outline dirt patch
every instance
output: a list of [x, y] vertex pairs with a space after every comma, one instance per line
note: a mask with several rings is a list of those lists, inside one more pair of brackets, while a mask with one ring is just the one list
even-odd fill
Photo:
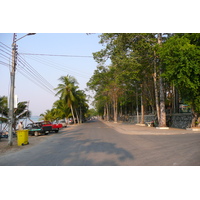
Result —
[[40, 142], [44, 141], [50, 137], [51, 137], [55, 134], [59, 134], [64, 132], [67, 131], [71, 130], [73, 128], [73, 124], [72, 126], [69, 126], [66, 128], [61, 129], [58, 133], [49, 133], [48, 135], [34, 136], [30, 136], [29, 134], [28, 140], [29, 144], [27, 145], [22, 146], [18, 146], [17, 142], [17, 138], [15, 135], [13, 138], [13, 145], [11, 146], [8, 145], [8, 138], [1, 138], [0, 141], [0, 156], [3, 155], [11, 153], [22, 150], [29, 148], [35, 145], [40, 143]]
[[8, 145], [8, 138], [1, 138], [0, 143], [0, 155], [4, 155], [8, 153], [12, 153], [18, 151], [29, 148], [32, 146], [37, 144], [46, 139], [48, 138], [46, 137], [50, 137], [54, 134], [48, 134], [50, 135], [39, 136], [37, 137], [33, 136], [29, 136], [28, 139], [29, 144], [27, 145], [22, 146], [18, 146], [17, 141], [17, 137], [13, 137], [13, 144], [12, 146]]

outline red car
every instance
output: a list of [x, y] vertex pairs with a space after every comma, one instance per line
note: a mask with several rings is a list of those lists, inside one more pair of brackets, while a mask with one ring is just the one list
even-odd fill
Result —
[[53, 131], [57, 133], [59, 130], [59, 129], [63, 127], [62, 124], [53, 124], [52, 122], [48, 121], [43, 121], [42, 123], [42, 127], [45, 132], [48, 131]]

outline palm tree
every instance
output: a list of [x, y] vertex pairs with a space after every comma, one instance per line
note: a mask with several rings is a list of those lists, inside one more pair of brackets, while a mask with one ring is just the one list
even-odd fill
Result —
[[53, 109], [49, 110], [46, 110], [44, 114], [40, 114], [41, 120], [53, 122], [52, 121], [56, 120], [55, 119]]
[[66, 118], [70, 117], [71, 114], [70, 109], [67, 105], [64, 100], [60, 99], [56, 101], [55, 101], [53, 105], [54, 112], [57, 117], [57, 120]]
[[[19, 120], [26, 118], [29, 118], [31, 114], [31, 113], [27, 108], [27, 102], [19, 102], [16, 109], [14, 111], [14, 122], [12, 126], [13, 126], [14, 130], [16, 129], [16, 126]], [[7, 123], [8, 122], [9, 114], [8, 116], [9, 110], [7, 107], [8, 101], [7, 97], [3, 96], [4, 97], [0, 97], [0, 115], [1, 113], [0, 121], [5, 122], [3, 123]]]
[[73, 104], [75, 101], [75, 94], [78, 87], [78, 86], [75, 85], [78, 84], [77, 80], [73, 77], [69, 75], [65, 76], [61, 76], [59, 79], [62, 83], [58, 85], [58, 87], [54, 89], [58, 91], [56, 94], [56, 96], [60, 95], [60, 98], [63, 99], [68, 106], [69, 107], [70, 107], [74, 122], [75, 124], [76, 122], [73, 109]]
[[28, 110], [27, 105], [28, 102], [19, 102], [16, 109], [14, 111], [14, 123], [13, 125], [14, 129], [15, 129], [18, 122], [22, 119], [26, 118], [30, 118], [31, 114], [32, 113]]
[[5, 122], [7, 122], [8, 118], [8, 112], [7, 101], [7, 97], [6, 96], [2, 96], [1, 98], [0, 96], [0, 112], [1, 116], [0, 117], [0, 121]]

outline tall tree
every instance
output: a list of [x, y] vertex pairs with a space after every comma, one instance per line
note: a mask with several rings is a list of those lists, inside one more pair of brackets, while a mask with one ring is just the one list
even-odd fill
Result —
[[75, 124], [76, 122], [73, 107], [73, 105], [75, 101], [75, 93], [78, 87], [77, 85], [78, 83], [76, 79], [73, 77], [68, 75], [66, 76], [61, 76], [59, 79], [62, 83], [58, 85], [58, 87], [54, 89], [58, 91], [56, 94], [57, 96], [59, 95], [61, 99], [62, 99], [67, 103], [68, 107], [70, 107], [74, 122]]
[[200, 34], [176, 34], [165, 42], [160, 50], [160, 56], [164, 65], [165, 69], [163, 76], [172, 83], [178, 88], [181, 95], [185, 102], [192, 106], [192, 109], [194, 118], [192, 122], [191, 126], [195, 126], [195, 122], [200, 113]]
[[[165, 97], [164, 88], [163, 77], [161, 75], [163, 72], [162, 64], [160, 60], [159, 65], [160, 65], [159, 69], [159, 73], [160, 77], [159, 76], [160, 92], [160, 112], [159, 127], [166, 127], [166, 118], [165, 103]], [[161, 49], [162, 47], [162, 33], [158, 33], [158, 44]]]

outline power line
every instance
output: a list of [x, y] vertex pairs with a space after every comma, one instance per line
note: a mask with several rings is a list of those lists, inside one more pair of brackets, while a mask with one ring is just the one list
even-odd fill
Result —
[[[17, 69], [19, 72], [20, 73], [29, 80], [34, 83], [38, 86], [46, 91], [51, 93], [51, 94], [55, 95], [54, 88], [47, 80], [43, 77], [25, 60], [18, 54], [18, 58]], [[1, 42], [0, 41], [0, 55], [1, 59], [0, 61], [0, 65], [3, 65], [7, 67], [10, 67], [10, 64], [8, 64], [9, 63], [11, 58], [11, 54], [7, 52], [6, 51], [8, 51], [10, 52], [10, 50], [8, 47]], [[1, 44], [5, 45], [3, 46]], [[6, 62], [3, 61], [7, 61], [7, 63]], [[6, 46], [6, 48], [4, 47], [5, 46]], [[10, 57], [8, 57], [9, 55]]]
[[[46, 54], [42, 54], [24, 53], [17, 53], [19, 62], [17, 64], [18, 68], [17, 69], [19, 72], [20, 73], [28, 79], [33, 82], [40, 87], [41, 87], [47, 91], [50, 92], [55, 95], [54, 88], [51, 84], [34, 69], [20, 54], [36, 56], [56, 56], [75, 57], [93, 57], [91, 56], [86, 56], [68, 55], [64, 55]], [[63, 65], [65, 67], [60, 67], [60, 64], [57, 63], [57, 66], [51, 63], [53, 63], [53, 62], [49, 60], [47, 60], [40, 58], [37, 57], [33, 58], [32, 59], [38, 62], [42, 63], [51, 67], [57, 69], [64, 71], [71, 71], [79, 76], [88, 79], [89, 75], [83, 72], [80, 73], [76, 71], [73, 72], [73, 69], [70, 69]], [[3, 53], [0, 53], [0, 57], [1, 57], [9, 63], [10, 61], [11, 53], [12, 49], [6, 45], [4, 43], [0, 42], [0, 51]], [[1, 60], [0, 64], [9, 67], [10, 65], [2, 61]]]
[[1, 57], [5, 60], [8, 60], [8, 62], [10, 58], [1, 53], [0, 52]]
[[19, 73], [20, 73], [29, 80], [31, 81], [39, 87], [44, 90], [54, 95], [56, 94], [54, 93], [49, 89], [45, 86], [42, 85], [37, 82], [38, 81], [33, 78], [29, 76], [31, 75], [27, 74], [28, 73], [24, 70], [23, 72], [23, 68], [20, 68], [18, 69]]
[[36, 57], [30, 57], [28, 58], [38, 62], [48, 66], [52, 68], [57, 69], [62, 71], [66, 71], [69, 72], [70, 70], [70, 73], [74, 73], [74, 74], [83, 78], [89, 79], [87, 78], [91, 77], [86, 73], [83, 72], [79, 73], [79, 72], [69, 68], [70, 67], [67, 67], [61, 64], [56, 63], [52, 61], [43, 59]]
[[4, 51], [5, 50], [0, 49], [0, 51], [1, 51], [10, 56], [13, 56], [11, 54]]
[[[87, 78], [86, 79], [90, 78], [89, 74], [88, 74], [84, 72], [81, 72], [80, 74], [80, 70], [78, 71], [74, 71], [76, 70], [70, 69], [70, 68], [63, 65], [63, 67], [60, 67], [60, 64], [53, 62], [57, 65], [52, 65], [52, 61], [48, 60], [49, 61], [46, 61], [43, 59], [38, 58], [34, 57], [36, 58], [30, 58], [36, 61], [49, 66], [56, 69], [63, 71], [72, 71], [70, 72], [76, 75], [74, 76], [79, 76], [83, 78]], [[35, 56], [33, 55], [39, 56], [37, 55], [48, 56], [59, 56], [76, 57], [93, 57], [91, 56], [87, 56], [71, 55], [63, 55], [47, 54], [42, 54], [26, 53], [20, 53], [20, 54], [25, 55], [30, 55]], [[4, 45], [6, 47], [3, 47], [4, 46], [0, 45], [1, 46], [4, 48], [9, 51], [11, 51], [11, 48], [1, 42], [0, 43]], [[45, 63], [48, 62], [49, 62], [49, 64]], [[10, 54], [9, 54], [10, 56], [12, 55]], [[6, 53], [5, 50], [4, 52]], [[17, 54], [19, 55], [19, 53]]]
[[50, 86], [52, 88], [54, 88], [54, 86], [53, 86], [43, 77], [33, 68], [30, 64], [19, 55], [19, 59], [22, 64], [28, 68], [26, 69], [30, 69], [31, 72], [43, 82], [44, 82]]
[[93, 58], [93, 56], [89, 56], [75, 55], [64, 55], [50, 54], [41, 54], [27, 53], [21, 53], [19, 54], [26, 55], [32, 55], [45, 56], [54, 56], [67, 57], [82, 57], [89, 58]]
[[[55, 95], [55, 92], [53, 91], [54, 87], [45, 79], [35, 70], [34, 71], [30, 64], [25, 63], [20, 57], [19, 61], [18, 68], [17, 68], [25, 77], [29, 79], [31, 78], [31, 82], [32, 81], [38, 85], [41, 86], [50, 92]], [[25, 72], [26, 74], [26, 75], [24, 74]], [[21, 72], [23, 71], [24, 73]]]
[[4, 49], [5, 47], [11, 51], [12, 50], [11, 47], [8, 46], [1, 42], [0, 43], [5, 46]]
[[10, 66], [10, 65], [2, 61], [0, 61], [0, 64], [4, 65], [8, 67]]

